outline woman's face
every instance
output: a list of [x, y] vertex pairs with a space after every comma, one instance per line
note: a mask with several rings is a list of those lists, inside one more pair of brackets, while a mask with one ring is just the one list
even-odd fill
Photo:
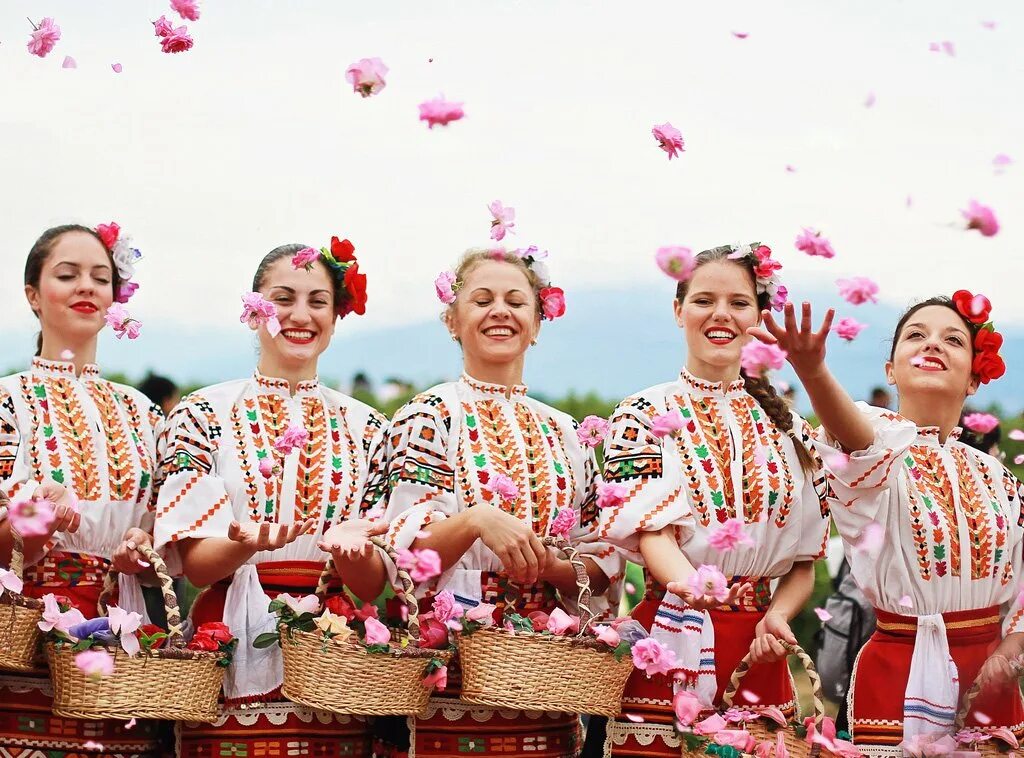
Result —
[[688, 352], [688, 365], [698, 370], [703, 366], [718, 369], [739, 369], [741, 348], [751, 339], [745, 331], [761, 322], [752, 276], [743, 266], [727, 260], [716, 260], [699, 266], [690, 279], [685, 297], [674, 305], [677, 324], [684, 329]]
[[507, 363], [522, 358], [539, 331], [540, 321], [537, 298], [524, 271], [509, 262], [488, 260], [477, 264], [466, 276], [446, 320], [450, 331], [461, 344], [467, 363], [482, 362], [493, 364]]
[[309, 272], [303, 268], [294, 269], [289, 256], [284, 256], [269, 266], [263, 278], [259, 293], [276, 306], [281, 332], [273, 339], [265, 327], [258, 331], [262, 354], [267, 358], [283, 365], [300, 366], [317, 359], [329, 345], [336, 326], [336, 315], [332, 281], [324, 264], [318, 261]]
[[971, 373], [973, 358], [972, 336], [964, 322], [953, 309], [938, 305], [923, 307], [911, 315], [897, 336], [892, 360], [886, 363], [886, 373], [890, 384], [895, 384], [901, 397], [906, 398], [908, 394], [938, 391], [956, 398], [961, 403], [966, 396], [974, 394], [978, 386], [977, 380]]
[[112, 265], [108, 252], [97, 238], [87, 232], [71, 231], [61, 235], [54, 244], [42, 267], [38, 286], [25, 285], [25, 293], [30, 305], [39, 318], [45, 340], [58, 340], [58, 349], [92, 338], [103, 328], [106, 311], [113, 302]]

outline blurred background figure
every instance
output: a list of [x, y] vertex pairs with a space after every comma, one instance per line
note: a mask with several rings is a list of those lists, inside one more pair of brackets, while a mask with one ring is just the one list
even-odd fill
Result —
[[143, 393], [156, 405], [160, 407], [165, 418], [181, 399], [181, 393], [177, 385], [170, 379], [160, 375], [150, 373], [140, 382], [137, 388]]
[[891, 395], [889, 390], [881, 386], [876, 386], [871, 391], [868, 403], [873, 406], [881, 408], [891, 409]]

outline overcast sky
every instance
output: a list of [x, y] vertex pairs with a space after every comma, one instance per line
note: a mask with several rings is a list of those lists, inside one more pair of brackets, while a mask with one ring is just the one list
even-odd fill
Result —
[[[1024, 5], [1012, 0], [636, 2], [469, 2], [201, 1], [202, 19], [188, 25], [196, 47], [176, 56], [162, 54], [149, 22], [171, 9], [156, 0], [4, 0], [0, 8], [0, 161], [4, 223], [0, 225], [0, 324], [27, 332], [33, 321], [20, 293], [23, 259], [38, 233], [54, 223], [118, 221], [144, 252], [132, 311], [142, 320], [198, 324], [235, 322], [258, 258], [282, 242], [325, 243], [333, 233], [351, 238], [370, 281], [369, 314], [342, 327], [359, 331], [417, 320], [439, 312], [431, 280], [467, 247], [488, 242], [489, 202], [498, 198], [518, 211], [513, 246], [535, 244], [550, 249], [552, 274], [571, 299], [573, 287], [659, 278], [652, 255], [660, 245], [681, 244], [697, 249], [740, 240], [762, 240], [777, 250], [790, 284], [831, 288], [836, 276], [871, 275], [892, 304], [964, 286], [991, 296], [998, 325], [1024, 326], [1024, 298], [1019, 297], [1024, 246]], [[384, 91], [364, 101], [343, 80], [348, 63], [377, 55], [391, 68]], [[417, 103], [440, 94], [465, 103], [466, 119], [432, 131], [417, 119]], [[959, 211], [972, 197], [993, 206], [1005, 229], [992, 239], [963, 230]], [[28, 55], [29, 22], [53, 16], [64, 36], [46, 59]], [[804, 225], [822, 229], [839, 253], [834, 260], [809, 259], [792, 246]], [[650, 126], [667, 121], [683, 131], [687, 152], [670, 162], [651, 137]], [[929, 42], [953, 41], [956, 57], [929, 51]], [[991, 162], [999, 152], [1017, 161], [997, 176]], [[65, 54], [76, 58], [78, 69], [61, 69]]]

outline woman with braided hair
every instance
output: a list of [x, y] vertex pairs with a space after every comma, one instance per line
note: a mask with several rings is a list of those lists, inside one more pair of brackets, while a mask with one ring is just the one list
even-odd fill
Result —
[[[615, 410], [605, 448], [604, 480], [617, 489], [602, 512], [600, 534], [647, 568], [647, 593], [631, 615], [675, 655], [676, 665], [667, 673], [649, 677], [636, 670], [627, 685], [620, 718], [608, 723], [604, 756], [679, 756], [680, 740], [673, 726], [673, 691], [689, 688], [707, 710], [717, 707], [734, 668], [748, 652], [759, 665], [752, 667], [734, 705], [753, 711], [774, 707], [791, 717], [797, 708], [782, 642], [797, 642], [788, 624], [809, 599], [813, 585], [813, 560], [822, 554], [829, 520], [822, 500], [824, 479], [818, 458], [808, 446], [811, 429], [791, 411], [766, 378], [747, 375], [741, 368], [741, 348], [751, 340], [746, 331], [759, 323], [761, 310], [780, 298], [776, 262], [767, 246], [718, 247], [698, 254], [691, 277], [678, 283], [674, 306], [676, 321], [685, 334], [688, 359], [678, 378], [627, 397]], [[718, 566], [728, 581], [711, 594], [691, 590], [690, 579], [710, 573], [704, 566]], [[774, 596], [768, 583], [779, 580]]]
[[951, 297], [934, 296], [909, 308], [898, 321], [885, 371], [898, 396], [898, 413], [852, 402], [825, 365], [825, 340], [833, 313], [829, 311], [819, 332], [812, 331], [810, 306], [804, 303], [800, 325], [791, 306], [786, 308], [784, 325], [777, 325], [768, 314], [758, 336], [784, 348], [822, 423], [819, 447], [826, 462], [831, 512], [846, 547], [855, 581], [876, 608], [877, 628], [857, 658], [850, 690], [849, 718], [856, 746], [868, 755], [936, 754], [958, 748], [952, 735], [958, 730], [962, 745], [995, 737], [1014, 748], [1024, 733], [1024, 706], [1016, 683], [1024, 641], [1024, 615], [1018, 595], [1022, 567], [1022, 486], [1001, 461], [960, 441], [959, 419], [966, 398], [1006, 371], [999, 350], [1003, 339], [989, 321], [990, 301], [961, 289]]

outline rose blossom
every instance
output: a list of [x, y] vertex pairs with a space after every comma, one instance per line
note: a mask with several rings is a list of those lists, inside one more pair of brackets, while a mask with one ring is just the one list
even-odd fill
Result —
[[88, 677], [98, 679], [111, 675], [114, 670], [114, 660], [106, 650], [98, 649], [90, 649], [78, 653], [75, 657], [75, 666]]
[[595, 632], [595, 638], [599, 641], [613, 648], [617, 647], [621, 642], [621, 638], [617, 631], [610, 626], [603, 625], [597, 628]]
[[520, 493], [518, 488], [511, 478], [504, 474], [494, 474], [490, 480], [490, 486], [493, 492], [499, 496], [504, 501], [509, 502], [514, 500], [519, 497]]
[[572, 529], [576, 523], [576, 512], [571, 508], [566, 507], [558, 510], [556, 517], [552, 522], [549, 528], [549, 535], [560, 537], [567, 539]]
[[501, 201], [495, 200], [487, 206], [493, 217], [490, 233], [491, 238], [498, 241], [502, 240], [506, 235], [515, 225], [514, 221], [515, 217], [515, 209], [510, 207], [504, 207]]
[[598, 487], [598, 495], [596, 503], [599, 508], [615, 507], [623, 503], [628, 491], [626, 486], [615, 483], [602, 482]]
[[995, 235], [999, 230], [999, 224], [994, 213], [991, 208], [983, 205], [972, 199], [969, 202], [968, 208], [960, 212], [968, 222], [967, 229], [977, 229], [983, 236], [990, 237]]
[[840, 338], [849, 342], [854, 340], [863, 329], [867, 328], [867, 324], [860, 323], [851, 317], [843, 317], [833, 325], [832, 329]]
[[444, 664], [426, 676], [422, 681], [423, 686], [429, 688], [433, 687], [440, 691], [444, 691], [447, 685], [447, 667]]
[[290, 424], [277, 440], [273, 444], [274, 449], [287, 456], [294, 450], [304, 445], [308, 442], [310, 436], [307, 430], [301, 424]]
[[464, 611], [463, 607], [456, 601], [452, 592], [445, 590], [436, 595], [433, 602], [433, 609], [434, 617], [440, 622], [450, 626], [462, 616]]
[[313, 248], [307, 247], [295, 253], [291, 260], [292, 265], [295, 270], [302, 268], [308, 271], [312, 270], [313, 265], [320, 256], [320, 252]]
[[596, 448], [602, 444], [609, 430], [609, 423], [604, 419], [595, 415], [587, 415], [579, 425], [576, 431], [578, 440], [583, 447]]
[[23, 589], [23, 580], [14, 572], [0, 567], [0, 595], [9, 590], [12, 594], [20, 594]]
[[27, 45], [28, 51], [32, 54], [42, 58], [49, 54], [57, 43], [61, 38], [61, 32], [60, 27], [55, 24], [53, 19], [45, 16], [31, 34], [31, 38]]
[[738, 546], [748, 546], [754, 544], [752, 539], [745, 533], [743, 521], [737, 518], [729, 518], [720, 527], [712, 532], [708, 539], [708, 544], [717, 550], [728, 551]]
[[390, 70], [379, 57], [361, 59], [349, 66], [345, 73], [346, 79], [353, 87], [353, 92], [358, 93], [364, 98], [374, 95], [381, 91], [386, 85], [385, 77]]
[[408, 571], [413, 581], [419, 583], [427, 581], [443, 573], [439, 554], [434, 549], [416, 549], [412, 550], [402, 549], [398, 551], [397, 567]]
[[430, 129], [437, 125], [446, 125], [451, 122], [462, 119], [464, 115], [462, 104], [444, 100], [443, 95], [418, 105], [420, 114], [419, 119], [427, 122]]
[[574, 623], [578, 630], [579, 618], [570, 615], [560, 608], [556, 607], [550, 614], [546, 625], [546, 629], [556, 635], [564, 635], [572, 631]]
[[449, 305], [455, 302], [456, 296], [455, 292], [456, 278], [454, 273], [450, 271], [443, 271], [434, 280], [435, 289], [438, 299], [444, 304]]
[[672, 436], [683, 427], [683, 420], [681, 415], [676, 409], [663, 414], [657, 415], [652, 419], [651, 426], [651, 431], [654, 436], [661, 438], [668, 436]]
[[977, 412], [965, 415], [962, 422], [964, 427], [972, 431], [982, 435], [987, 434], [999, 426], [1000, 421], [996, 416], [986, 413]]
[[715, 565], [700, 565], [695, 573], [691, 574], [688, 579], [688, 586], [697, 597], [709, 597], [720, 603], [728, 597], [729, 590], [726, 578]]
[[555, 287], [544, 287], [539, 293], [544, 318], [548, 320], [553, 320], [564, 315], [566, 309], [565, 304], [564, 292], [561, 288]]
[[387, 626], [374, 618], [371, 617], [364, 620], [365, 636], [365, 641], [367, 645], [386, 645], [390, 643], [391, 637], [391, 633]]
[[497, 607], [493, 604], [481, 602], [478, 605], [466, 612], [465, 616], [467, 620], [479, 623], [486, 627], [494, 626], [494, 613]]
[[248, 325], [251, 330], [255, 331], [265, 324], [268, 332], [272, 338], [278, 335], [281, 329], [277, 314], [276, 306], [264, 298], [260, 292], [251, 292], [242, 296], [243, 310], [239, 320]]
[[683, 726], [690, 726], [705, 707], [698, 697], [693, 691], [680, 689], [673, 697], [673, 709], [675, 713], [676, 720]]
[[652, 129], [652, 133], [658, 142], [660, 148], [666, 152], [670, 160], [684, 151], [684, 142], [680, 131], [674, 127], [668, 121], [664, 124], [660, 125], [655, 125]]
[[857, 276], [847, 279], [836, 279], [840, 296], [853, 305], [858, 305], [868, 302], [877, 303], [878, 285], [868, 277]]
[[637, 641], [632, 647], [631, 653], [634, 666], [646, 673], [648, 677], [657, 674], [665, 674], [677, 665], [675, 653], [663, 646], [653, 638], [649, 637]]
[[693, 273], [696, 263], [695, 258], [690, 248], [679, 246], [668, 246], [658, 248], [655, 258], [658, 266], [666, 275], [678, 281], [687, 281]]
[[[153, 22], [154, 30], [156, 36], [162, 38], [167, 36], [173, 32], [173, 24], [163, 14], [157, 21]], [[106, 246], [111, 247], [113, 243], [111, 243]]]
[[811, 256], [817, 256], [827, 258], [834, 258], [835, 252], [828, 240], [822, 236], [820, 232], [807, 228], [803, 228], [802, 233], [795, 239], [795, 245], [797, 249]]
[[186, 51], [192, 48], [194, 43], [192, 38], [187, 34], [187, 27], [183, 25], [174, 29], [169, 33], [162, 37], [161, 46], [163, 52], [171, 54]]
[[25, 500], [14, 501], [9, 505], [7, 515], [13, 528], [24, 537], [44, 536], [49, 534], [49, 528], [55, 518], [54, 505], [50, 500], [30, 498]]
[[762, 342], [758, 340], [751, 340], [741, 349], [740, 362], [743, 369], [748, 376], [760, 376], [767, 370], [778, 370], [784, 365], [787, 353], [776, 345]]

